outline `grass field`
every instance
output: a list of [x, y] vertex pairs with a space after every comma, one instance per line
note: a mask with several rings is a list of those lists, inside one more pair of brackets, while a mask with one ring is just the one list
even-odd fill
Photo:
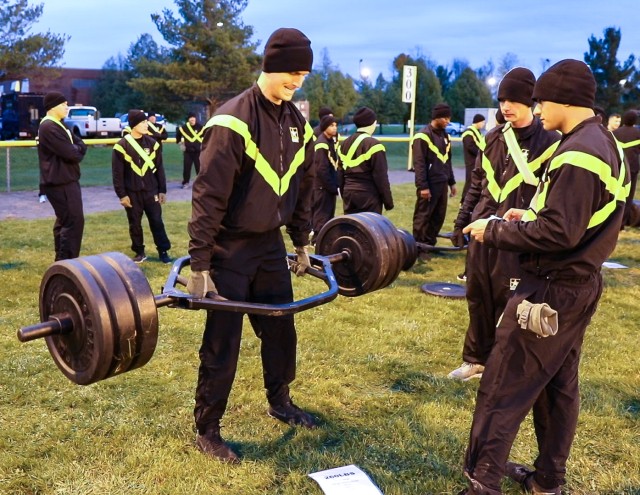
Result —
[[[146, 367], [83, 388], [70, 383], [55, 367], [43, 341], [20, 344], [14, 335], [18, 327], [38, 321], [38, 284], [52, 257], [51, 220], [0, 222], [0, 292], [3, 303], [0, 307], [0, 493], [14, 495], [148, 495], [239, 494], [320, 495], [321, 491], [308, 473], [354, 463], [367, 472], [385, 495], [452, 494], [464, 486], [461, 464], [467, 441], [477, 382], [460, 383], [449, 381], [445, 375], [459, 364], [467, 317], [465, 301], [435, 298], [419, 291], [424, 282], [454, 282], [464, 263], [464, 253], [438, 255], [404, 273], [389, 287], [354, 299], [342, 298], [298, 315], [298, 374], [291, 391], [295, 402], [319, 416], [322, 426], [314, 431], [291, 428], [268, 417], [262, 382], [258, 340], [247, 323], [237, 375], [222, 432], [244, 459], [238, 467], [224, 466], [200, 454], [194, 447], [193, 399], [204, 313], [161, 308], [158, 350]], [[578, 431], [569, 461], [567, 494], [640, 494], [640, 373], [637, 366], [640, 287], [640, 233], [624, 230], [612, 259], [632, 267], [627, 270], [605, 270], [606, 290], [585, 341], [581, 369], [582, 405]], [[82, 254], [128, 250], [129, 241], [123, 212], [88, 215]], [[175, 256], [186, 254], [189, 204], [171, 203], [163, 211]], [[398, 226], [410, 228], [414, 194], [411, 184], [394, 187], [396, 208], [387, 215]], [[531, 419], [527, 417], [515, 443], [511, 459], [531, 464], [536, 451]], [[156, 293], [160, 292], [169, 268], [152, 259], [141, 266]], [[293, 280], [298, 298], [320, 291], [319, 282], [306, 278]], [[446, 228], [450, 227], [457, 205], [451, 200]], [[515, 485], [505, 480], [504, 493], [520, 493]]]
[[[8, 150], [10, 169], [10, 191], [30, 190], [38, 189], [39, 171], [37, 152], [36, 148], [0, 148], [0, 192], [5, 192], [7, 188], [7, 150]], [[81, 163], [82, 176], [81, 181], [82, 186], [92, 186], [111, 185], [111, 160], [112, 146], [90, 146], [85, 158]], [[182, 181], [182, 154], [178, 147], [175, 143], [166, 143], [163, 147], [163, 156], [168, 181]], [[408, 144], [404, 142], [384, 142], [387, 152], [388, 163], [391, 170], [407, 170], [407, 162]], [[461, 142], [453, 142], [452, 151], [452, 158], [454, 167], [464, 167]]]

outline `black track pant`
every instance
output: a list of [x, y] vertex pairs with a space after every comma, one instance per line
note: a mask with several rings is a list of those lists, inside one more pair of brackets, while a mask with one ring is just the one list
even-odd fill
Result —
[[79, 182], [72, 182], [67, 184], [54, 186], [50, 185], [44, 185], [43, 190], [54, 210], [56, 217], [53, 229], [55, 254], [55, 261], [79, 257], [84, 227], [83, 204], [81, 190]]
[[[272, 304], [288, 303], [293, 300], [291, 276], [287, 266], [285, 247], [279, 230], [246, 239], [227, 240], [218, 238], [213, 263], [213, 279], [220, 295], [233, 300]], [[208, 311], [200, 354], [200, 363], [194, 413], [197, 428], [200, 433], [206, 432], [208, 426], [220, 420], [225, 411], [237, 368], [242, 331], [243, 314], [223, 311]], [[295, 379], [297, 338], [292, 314], [280, 317], [251, 315], [249, 319], [255, 333], [260, 340], [264, 383], [266, 389], [268, 402], [273, 405], [281, 404], [289, 399], [289, 384]], [[237, 270], [227, 269], [231, 266]]]
[[144, 213], [148, 220], [150, 229], [158, 252], [162, 252], [167, 251], [171, 248], [171, 244], [166, 232], [162, 217], [162, 210], [157, 195], [146, 191], [138, 191], [136, 192], [126, 191], [132, 203], [132, 208], [125, 208], [129, 225], [129, 232], [132, 244], [131, 249], [137, 254], [141, 254], [145, 252], [144, 238], [142, 224], [142, 217]]
[[637, 184], [638, 176], [638, 172], [632, 172], [630, 175], [630, 192], [625, 205], [625, 211], [624, 216], [623, 225], [629, 225], [630, 217], [631, 210], [633, 206], [633, 202]]
[[336, 194], [331, 193], [325, 189], [319, 188], [313, 189], [312, 208], [312, 224], [314, 241], [322, 228], [328, 221], [334, 217], [337, 198]]
[[[485, 367], [478, 390], [469, 443], [465, 458], [465, 472], [489, 490], [483, 493], [500, 493], [500, 485], [512, 445], [521, 423], [532, 408], [533, 418], [538, 447], [538, 455], [534, 463], [536, 469], [535, 480], [543, 488], [552, 489], [565, 484], [566, 463], [575, 434], [579, 410], [579, 395], [578, 372], [581, 347], [586, 329], [596, 309], [602, 290], [602, 280], [599, 272], [579, 280], [545, 280], [529, 275], [523, 276], [514, 296], [509, 299], [502, 319], [496, 331], [496, 342]], [[559, 328], [556, 335], [541, 339], [531, 331], [521, 329], [517, 321], [516, 310], [523, 298], [535, 304], [545, 302], [558, 311]]]
[[192, 165], [194, 166], [196, 175], [196, 177], [199, 172], [200, 168], [200, 163], [199, 159], [200, 151], [188, 151], [188, 150], [183, 153], [183, 178], [182, 185], [190, 183], [191, 169]]
[[448, 184], [444, 182], [439, 184], [433, 184], [430, 189], [432, 196], [429, 201], [420, 197], [420, 191], [417, 189], [417, 198], [414, 211], [413, 222], [413, 235], [416, 241], [431, 245], [435, 245], [437, 241], [437, 237], [444, 222], [447, 208], [448, 192]]
[[466, 294], [469, 316], [469, 323], [465, 338], [463, 350], [463, 361], [476, 364], [484, 364], [487, 360], [495, 341], [495, 333], [497, 324], [507, 302], [517, 284], [521, 271], [517, 253], [506, 251], [501, 251], [471, 239], [467, 252], [466, 269], [467, 280], [466, 287]]

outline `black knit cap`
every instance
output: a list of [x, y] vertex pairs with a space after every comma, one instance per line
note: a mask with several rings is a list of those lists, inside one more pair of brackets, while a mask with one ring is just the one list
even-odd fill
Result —
[[128, 113], [128, 124], [131, 129], [135, 127], [140, 123], [147, 120], [146, 114], [142, 110], [136, 109], [131, 109]]
[[195, 113], [193, 112], [189, 112], [187, 116], [187, 121], [190, 118], [196, 118], [197, 120], [197, 117]]
[[472, 122], [475, 123], [482, 122], [486, 120], [483, 114], [475, 114]]
[[572, 59], [567, 59], [557, 62], [542, 74], [536, 83], [532, 98], [536, 101], [548, 101], [593, 109], [595, 104], [596, 82], [591, 69], [583, 62]]
[[431, 117], [432, 119], [443, 118], [450, 118], [452, 114], [451, 109], [449, 105], [445, 103], [439, 103], [434, 105], [432, 109]]
[[333, 111], [328, 107], [321, 107], [319, 110], [318, 115], [321, 120], [324, 116], [330, 115], [333, 115]]
[[356, 111], [353, 118], [353, 122], [357, 128], [367, 127], [373, 124], [376, 120], [376, 115], [374, 111], [367, 107], [362, 107]]
[[505, 74], [499, 85], [498, 92], [498, 101], [503, 101], [507, 100], [524, 104], [530, 107], [533, 106], [532, 96], [536, 80], [534, 75], [531, 70], [523, 67], [515, 67]]
[[58, 92], [50, 92], [45, 95], [43, 105], [44, 103], [44, 108], [45, 112], [67, 101], [67, 99], [62, 93]]
[[313, 62], [313, 52], [310, 46], [311, 42], [302, 32], [294, 28], [281, 28], [273, 32], [267, 41], [265, 46], [262, 70], [267, 73], [285, 73], [301, 71], [311, 71]]
[[621, 125], [628, 126], [633, 126], [637, 123], [638, 119], [638, 113], [634, 110], [629, 110], [625, 112], [624, 112], [621, 119]]
[[337, 120], [331, 115], [326, 115], [321, 118], [320, 123], [320, 128], [321, 132], [323, 132], [330, 126], [334, 123], [337, 123]]

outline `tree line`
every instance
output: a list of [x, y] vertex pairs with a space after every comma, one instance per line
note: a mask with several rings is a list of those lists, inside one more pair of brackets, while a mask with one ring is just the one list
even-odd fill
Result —
[[[106, 61], [95, 91], [95, 102], [105, 116], [125, 113], [129, 108], [140, 107], [162, 113], [171, 121], [180, 121], [194, 107], [204, 107], [208, 116], [222, 103], [252, 84], [260, 70], [261, 56], [257, 51], [253, 27], [244, 24], [241, 17], [249, 0], [175, 0], [178, 14], [167, 8], [151, 17], [166, 45], [159, 45], [148, 32], [141, 35], [130, 47], [125, 57], [120, 54]], [[340, 120], [348, 122], [352, 113], [360, 106], [367, 105], [375, 110], [381, 123], [406, 123], [409, 118], [409, 105], [401, 101], [402, 68], [406, 65], [417, 66], [416, 122], [429, 122], [431, 105], [445, 101], [452, 107], [453, 120], [462, 121], [465, 108], [497, 106], [487, 79], [490, 75], [498, 80], [510, 69], [520, 64], [516, 54], [506, 53], [496, 68], [491, 60], [485, 66], [473, 69], [465, 59], [455, 59], [450, 66], [441, 65], [421, 55], [398, 54], [394, 59], [391, 79], [387, 80], [380, 74], [374, 79], [354, 79], [333, 65], [326, 48], [296, 98], [310, 101], [312, 122], [320, 107], [329, 106]], [[22, 79], [55, 67], [63, 57], [68, 35], [30, 34], [30, 28], [42, 14], [43, 4], [31, 6], [28, 0], [0, 0], [0, 80]], [[640, 69], [633, 54], [621, 63], [616, 59], [622, 35], [619, 28], [606, 27], [601, 38], [592, 35], [588, 40], [588, 52], [584, 52], [584, 60], [591, 68], [598, 84], [596, 99], [598, 105], [610, 113], [640, 107]]]

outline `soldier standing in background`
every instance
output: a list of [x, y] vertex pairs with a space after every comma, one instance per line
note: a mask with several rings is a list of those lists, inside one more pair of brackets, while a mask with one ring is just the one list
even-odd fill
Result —
[[201, 149], [201, 144], [203, 140], [202, 135], [202, 127], [197, 121], [195, 113], [189, 113], [185, 124], [179, 127], [176, 136], [176, 141], [183, 152], [183, 172], [182, 189], [188, 189], [191, 175], [191, 168], [193, 164], [197, 176], [200, 169], [200, 162], [199, 157]]

